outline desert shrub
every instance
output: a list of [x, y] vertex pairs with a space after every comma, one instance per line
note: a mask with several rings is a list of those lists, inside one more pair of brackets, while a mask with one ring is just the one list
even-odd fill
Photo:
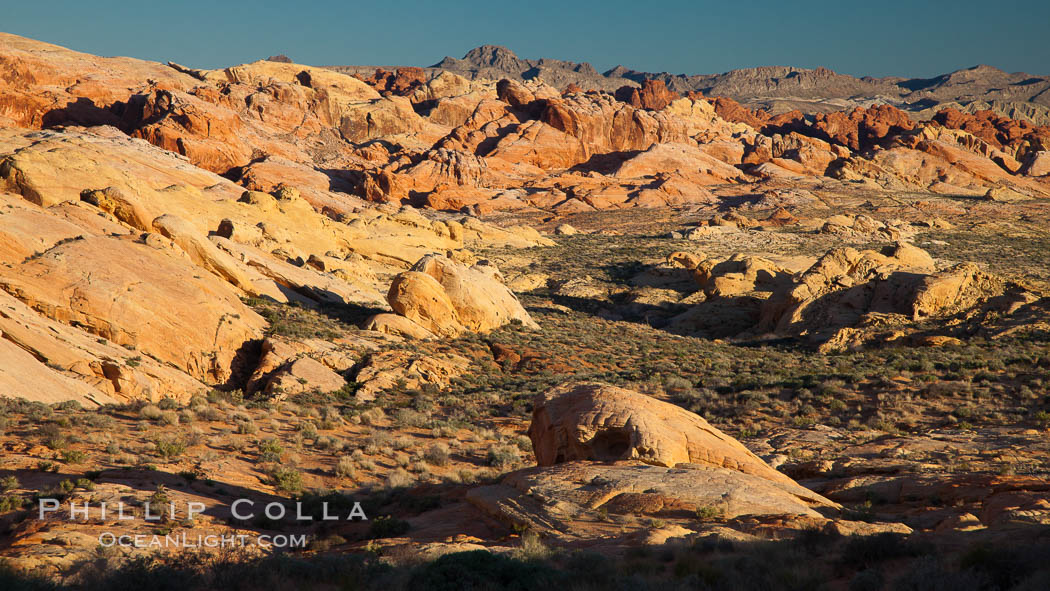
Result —
[[482, 550], [447, 554], [430, 563], [421, 566], [413, 573], [409, 582], [409, 588], [437, 591], [458, 591], [462, 589], [500, 589], [520, 591], [547, 589], [557, 582], [559, 573], [549, 566], [540, 563], [524, 561]]
[[381, 408], [375, 407], [362, 412], [359, 416], [362, 424], [370, 426], [375, 425], [385, 418], [385, 413]]
[[409, 522], [387, 515], [383, 516], [379, 516], [372, 520], [369, 528], [368, 539], [380, 539], [401, 536], [410, 529]]
[[415, 439], [411, 437], [402, 435], [403, 436], [394, 437], [390, 443], [391, 448], [398, 451], [407, 449], [413, 446], [415, 442]]
[[415, 410], [405, 408], [397, 410], [395, 414], [395, 420], [400, 427], [422, 427], [427, 421], [427, 416], [424, 414]]
[[409, 473], [402, 468], [399, 468], [390, 473], [386, 480], [386, 486], [392, 489], [405, 488], [413, 485], [415, 481]]
[[343, 448], [343, 443], [338, 438], [327, 435], [323, 435], [316, 438], [313, 447], [319, 450], [332, 450], [337, 451]]
[[332, 430], [338, 428], [343, 422], [340, 413], [333, 407], [325, 407], [322, 413], [317, 427], [322, 430]]
[[263, 462], [280, 462], [284, 450], [281, 445], [279, 440], [275, 438], [267, 438], [260, 441], [258, 445], [259, 451], [259, 459]]
[[236, 424], [236, 433], [252, 435], [258, 432], [258, 428], [253, 419], [249, 417], [245, 417], [243, 418], [235, 418]]
[[56, 463], [48, 460], [41, 460], [37, 462], [37, 470], [43, 472], [57, 472], [59, 467]]
[[356, 474], [356, 463], [351, 457], [345, 456], [338, 460], [334, 469], [335, 476], [346, 478], [353, 478]]
[[103, 429], [108, 430], [113, 428], [115, 424], [115, 420], [111, 416], [97, 412], [83, 412], [72, 417], [73, 424], [99, 429]]
[[148, 404], [139, 409], [139, 414], [142, 418], [155, 421], [160, 419], [162, 416], [163, 410], [157, 406], [152, 404]]
[[514, 556], [522, 560], [535, 561], [545, 560], [551, 557], [553, 552], [542, 540], [539, 535], [531, 531], [525, 531], [521, 537], [521, 546], [514, 552]]
[[272, 469], [269, 473], [271, 483], [281, 492], [292, 493], [296, 493], [301, 492], [303, 488], [302, 475], [300, 471], [292, 467], [279, 466]]
[[52, 407], [53, 409], [63, 411], [78, 411], [83, 409], [82, 405], [78, 401], [74, 400], [68, 400], [53, 404]]
[[696, 511], [696, 518], [701, 521], [708, 521], [721, 518], [724, 514], [723, 508], [712, 505], [705, 505], [697, 508]]
[[0, 479], [0, 491], [5, 493], [20, 487], [19, 479], [13, 475], [8, 475]]
[[225, 419], [225, 413], [217, 408], [206, 406], [196, 406], [192, 408], [198, 420], [207, 421], [219, 421]]
[[297, 432], [305, 439], [316, 440], [318, 436], [318, 432], [316, 424], [311, 421], [302, 421], [297, 426]]
[[56, 423], [48, 423], [40, 427], [39, 433], [44, 444], [51, 449], [56, 450], [61, 450], [67, 448], [71, 441], [70, 436], [64, 432], [62, 426]]
[[499, 468], [504, 468], [512, 466], [520, 461], [520, 452], [517, 447], [506, 445], [493, 445], [488, 448], [487, 458], [489, 465]]
[[918, 550], [911, 545], [903, 535], [888, 532], [869, 536], [854, 536], [846, 544], [843, 550], [842, 560], [845, 564], [858, 568], [869, 568], [887, 560], [916, 555]]
[[163, 425], [174, 425], [179, 424], [180, 420], [179, 414], [173, 410], [163, 410], [160, 415], [158, 422]]
[[154, 442], [156, 455], [166, 459], [172, 459], [184, 453], [186, 449], [186, 443], [178, 437], [166, 436], [157, 438]]
[[[0, 513], [20, 509], [27, 504], [27, 500], [21, 496], [13, 495], [0, 495]], [[2, 582], [2, 576], [0, 576], [0, 582]], [[1, 584], [0, 588], [4, 588]]]
[[366, 441], [364, 452], [370, 455], [381, 453], [390, 448], [392, 443], [392, 438], [387, 432], [378, 432], [371, 435]]
[[85, 461], [87, 454], [80, 450], [68, 450], [62, 453], [62, 461], [68, 464], [79, 464]]
[[444, 466], [448, 464], [450, 456], [449, 448], [446, 444], [438, 442], [430, 445], [424, 455], [424, 460], [428, 463], [435, 466]]

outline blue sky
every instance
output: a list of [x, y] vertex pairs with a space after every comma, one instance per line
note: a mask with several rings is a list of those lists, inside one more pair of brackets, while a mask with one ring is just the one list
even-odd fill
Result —
[[1003, 0], [993, 3], [964, 0], [877, 0], [853, 3], [809, 0], [623, 1], [440, 2], [303, 0], [269, 1], [176, 0], [171, 2], [83, 1], [77, 2], [16, 0], [4, 6], [1, 30], [100, 55], [122, 55], [208, 68], [248, 62], [281, 52], [306, 64], [431, 65], [446, 55], [460, 57], [470, 48], [487, 43], [505, 45], [524, 58], [547, 57], [591, 62], [600, 72], [619, 64], [639, 70], [679, 73], [712, 73], [760, 65], [824, 66], [853, 75], [930, 76], [982, 63], [1013, 71], [1050, 75], [1050, 0]]

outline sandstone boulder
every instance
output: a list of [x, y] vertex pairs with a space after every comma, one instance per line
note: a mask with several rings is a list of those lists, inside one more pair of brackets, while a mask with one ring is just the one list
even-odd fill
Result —
[[538, 327], [511, 291], [503, 284], [496, 268], [490, 265], [467, 266], [440, 255], [428, 255], [419, 260], [410, 270], [395, 277], [388, 296], [388, 301], [395, 312], [415, 322], [431, 332], [443, 336], [453, 336], [465, 330], [485, 332], [515, 321], [532, 328]]
[[6, 397], [12, 397], [50, 404], [72, 400], [90, 408], [103, 404], [116, 403], [116, 399], [81, 381], [68, 376], [45, 364], [21, 343], [12, 341], [9, 334], [0, 327], [0, 389]]
[[111, 214], [120, 221], [140, 231], [153, 231], [152, 220], [154, 219], [137, 200], [128, 196], [118, 187], [108, 187], [101, 190], [86, 190], [81, 192], [81, 200], [91, 204], [106, 212]]
[[292, 395], [307, 392], [327, 393], [339, 390], [345, 386], [347, 382], [343, 377], [322, 363], [308, 356], [304, 356], [289, 362], [270, 377], [266, 389], [269, 393], [274, 394]]
[[771, 331], [784, 336], [801, 337], [820, 345], [823, 352], [858, 348], [866, 342], [895, 340], [907, 334], [909, 322], [976, 312], [986, 303], [1010, 290], [1023, 294], [1023, 289], [982, 271], [973, 263], [964, 263], [937, 272], [932, 257], [921, 249], [905, 242], [880, 251], [857, 251], [848, 247], [830, 250], [810, 268], [779, 288], [763, 303], [758, 331]]
[[791, 279], [791, 273], [770, 260], [762, 257], [739, 254], [735, 254], [727, 259], [719, 261], [710, 259], [698, 262], [693, 269], [693, 277], [699, 287], [710, 297], [722, 296], [727, 297], [749, 294], [758, 291], [771, 292], [778, 286]]
[[[786, 476], [770, 467], [741, 444], [712, 426], [701, 417], [679, 407], [633, 391], [599, 383], [583, 383], [558, 386], [539, 395], [534, 402], [533, 419], [528, 431], [539, 466], [548, 466], [576, 460], [585, 461], [637, 460], [654, 466], [673, 467], [679, 464], [694, 464], [737, 471], [756, 476], [795, 490], [801, 488]], [[813, 499], [820, 496], [809, 492]]]
[[817, 509], [833, 512], [839, 506], [774, 470], [736, 441], [708, 424], [704, 419], [681, 408], [635, 392], [603, 384], [587, 383], [559, 386], [537, 396], [529, 433], [539, 466], [510, 473], [500, 484], [473, 488], [466, 500], [487, 514], [520, 527], [572, 537], [574, 525], [591, 512], [672, 518], [695, 518], [701, 511], [729, 518], [741, 515], [804, 515], [820, 519]]
[[1032, 176], [1045, 176], [1050, 175], [1050, 151], [1039, 151], [1031, 155], [1026, 163], [1022, 172], [1027, 175]]
[[431, 276], [423, 272], [409, 271], [399, 274], [394, 278], [387, 296], [387, 300], [394, 312], [420, 326], [423, 330], [445, 337], [456, 336], [465, 328], [460, 324], [456, 310], [441, 284]]

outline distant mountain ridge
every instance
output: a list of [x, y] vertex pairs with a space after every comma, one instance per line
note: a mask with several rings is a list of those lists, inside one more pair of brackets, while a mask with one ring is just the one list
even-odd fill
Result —
[[[449, 71], [472, 80], [483, 79], [541, 80], [561, 90], [570, 84], [586, 89], [613, 91], [624, 85], [635, 86], [648, 79], [663, 81], [669, 89], [679, 93], [700, 92], [707, 96], [725, 96], [753, 108], [761, 108], [777, 113], [798, 109], [808, 113], [827, 112], [886, 102], [910, 112], [926, 111], [946, 102], [964, 110], [975, 110], [979, 107], [1026, 118], [1037, 124], [1050, 124], [1050, 77], [1006, 72], [992, 66], [980, 65], [929, 78], [883, 77], [856, 77], [821, 67], [812, 69], [784, 66], [767, 66], [733, 70], [719, 74], [688, 75], [637, 71], [620, 65], [601, 74], [590, 63], [548, 59], [522, 59], [505, 46], [485, 45], [471, 50], [461, 59], [447, 57], [426, 69], [433, 75], [441, 71]], [[333, 66], [338, 70], [350, 73], [366, 73], [375, 66]]]

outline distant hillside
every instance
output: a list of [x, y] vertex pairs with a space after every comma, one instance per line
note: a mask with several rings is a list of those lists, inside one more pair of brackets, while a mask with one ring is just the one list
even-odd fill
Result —
[[[551, 59], [523, 59], [503, 46], [487, 45], [470, 50], [462, 59], [446, 57], [426, 70], [432, 75], [445, 69], [470, 79], [539, 79], [561, 90], [571, 84], [587, 89], [612, 91], [624, 85], [635, 86], [647, 79], [663, 80], [669, 89], [682, 93], [697, 91], [709, 96], [726, 96], [754, 108], [761, 108], [777, 113], [798, 109], [808, 113], [828, 112], [880, 103], [888, 103], [913, 113], [926, 112], [944, 103], [969, 112], [987, 107], [1008, 116], [1028, 119], [1037, 124], [1050, 124], [1050, 77], [1006, 72], [987, 65], [980, 65], [927, 79], [895, 77], [856, 77], [838, 73], [826, 68], [807, 69], [783, 66], [768, 66], [734, 70], [720, 74], [682, 75], [636, 71], [619, 66], [601, 74], [591, 64]], [[331, 66], [336, 70], [352, 73], [370, 74], [376, 66]]]

